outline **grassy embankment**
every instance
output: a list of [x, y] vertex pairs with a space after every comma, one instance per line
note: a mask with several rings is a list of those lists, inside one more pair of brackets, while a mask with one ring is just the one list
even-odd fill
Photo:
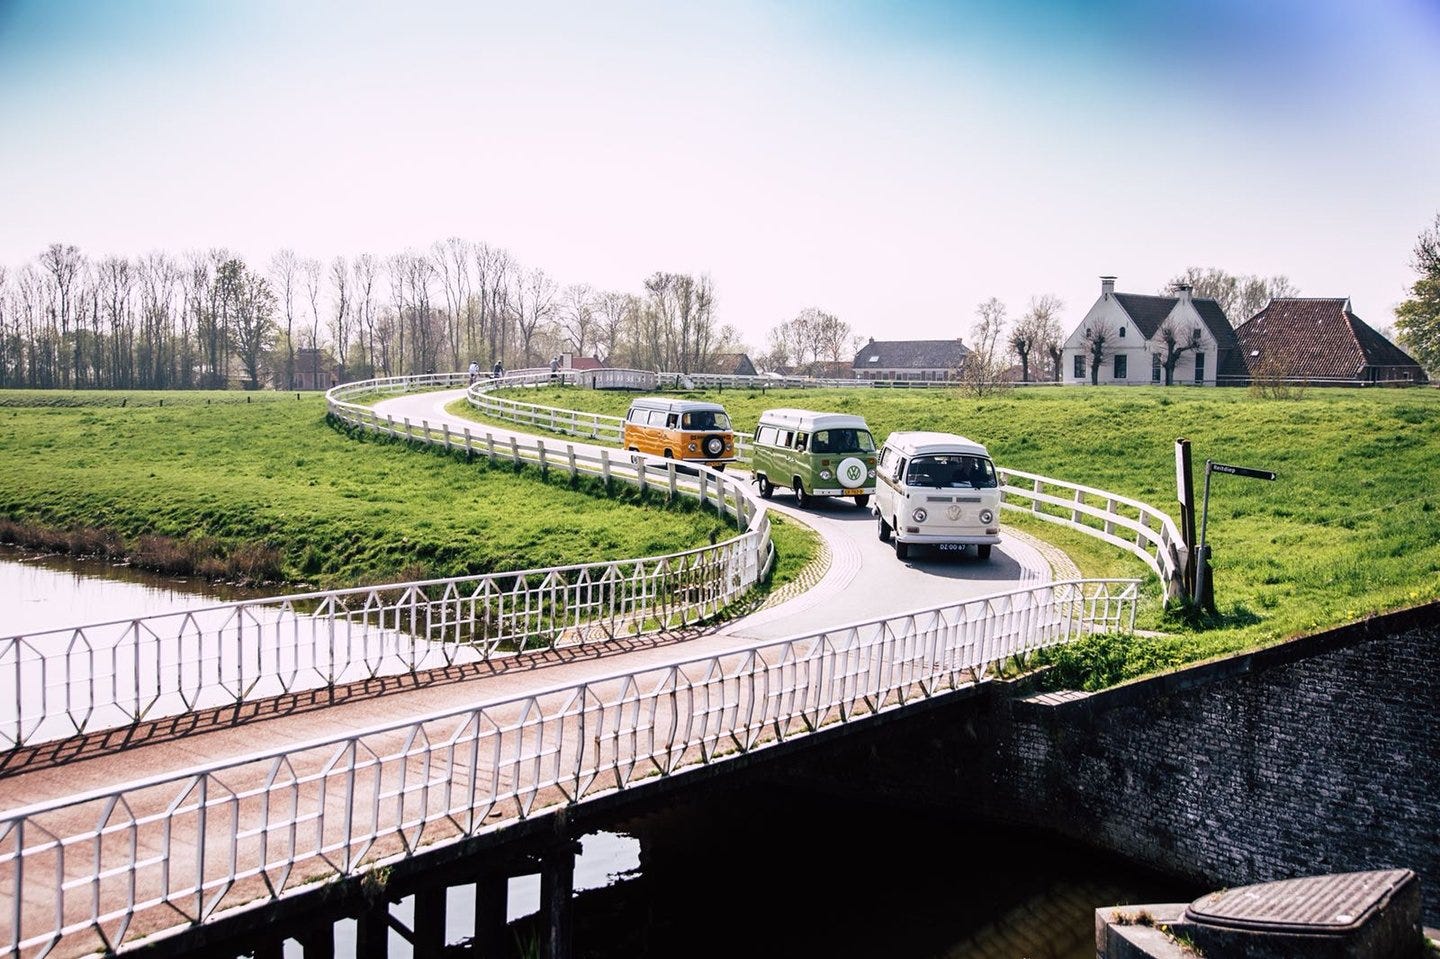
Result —
[[[879, 439], [897, 428], [955, 431], [985, 443], [999, 464], [1125, 494], [1176, 514], [1173, 441], [1182, 435], [1192, 441], [1199, 499], [1205, 459], [1275, 470], [1280, 478], [1272, 483], [1216, 474], [1212, 477], [1208, 535], [1214, 556], [1218, 617], [1197, 626], [1150, 609], [1144, 622], [1169, 634], [1125, 644], [1080, 644], [1059, 657], [1074, 676], [1098, 684], [1244, 648], [1259, 646], [1372, 614], [1422, 603], [1440, 597], [1440, 490], [1433, 479], [1440, 464], [1440, 390], [1317, 390], [1289, 400], [1260, 400], [1237, 388], [1023, 388], [976, 400], [951, 391], [831, 390], [730, 390], [691, 395], [724, 403], [739, 429], [749, 431], [763, 409], [784, 406], [851, 411], [864, 415]], [[1087, 575], [1147, 575], [1141, 563], [1095, 539], [1032, 520], [1024, 528], [1064, 547]], [[559, 388], [511, 390], [509, 396], [543, 404], [622, 415], [630, 397], [622, 393]]]
[[327, 424], [322, 398], [310, 393], [298, 402], [293, 394], [0, 391], [0, 541], [123, 558], [169, 573], [325, 586], [478, 573], [658, 554], [708, 544], [712, 535], [726, 536], [733, 526], [685, 501], [665, 507], [656, 496], [644, 505], [628, 486], [607, 497], [595, 482], [571, 488], [567, 477], [486, 464], [359, 434], [348, 436]]

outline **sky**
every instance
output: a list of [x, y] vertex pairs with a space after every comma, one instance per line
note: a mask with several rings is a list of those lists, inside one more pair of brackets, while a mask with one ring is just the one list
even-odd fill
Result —
[[0, 0], [0, 264], [19, 267], [52, 242], [74, 243], [93, 256], [226, 247], [261, 266], [282, 246], [316, 258], [420, 249], [452, 235], [493, 244], [565, 283], [636, 291], [654, 270], [710, 274], [719, 318], [760, 349], [770, 328], [812, 305], [841, 316], [858, 334], [882, 339], [968, 336], [979, 301], [998, 296], [1016, 316], [1037, 293], [1062, 297], [1068, 326], [1097, 298], [1100, 274], [1116, 274], [1120, 291], [1153, 293], [1189, 265], [1288, 277], [1307, 296], [1349, 296], [1362, 319], [1385, 328], [1413, 278], [1409, 251], [1440, 208], [1440, 0], [1066, 0], [674, 2], [303, 2], [299, 0]]

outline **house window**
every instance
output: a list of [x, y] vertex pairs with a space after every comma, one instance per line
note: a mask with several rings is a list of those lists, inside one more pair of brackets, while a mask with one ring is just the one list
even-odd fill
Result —
[[1195, 357], [1195, 382], [1199, 384], [1203, 383], [1205, 378], [1205, 354], [1200, 352], [1196, 352]]
[[1113, 374], [1114, 379], [1119, 380], [1123, 380], [1127, 378], [1127, 356], [1123, 354], [1116, 354], [1114, 357]]
[[1162, 365], [1160, 356], [1156, 353], [1151, 353], [1152, 363], [1152, 382], [1157, 383], [1161, 382], [1162, 376]]
[[1073, 359], [1073, 376], [1077, 379], [1083, 379], [1085, 375], [1084, 366], [1084, 356], [1081, 354], [1076, 354]]
[[1126, 333], [1126, 329], [1123, 325], [1118, 328], [1118, 338], [1124, 338]]

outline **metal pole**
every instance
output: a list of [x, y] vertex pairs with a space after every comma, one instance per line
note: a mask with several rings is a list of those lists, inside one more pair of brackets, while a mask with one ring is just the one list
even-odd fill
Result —
[[1202, 514], [1199, 539], [1197, 548], [1198, 562], [1196, 569], [1194, 593], [1192, 598], [1196, 609], [1200, 607], [1203, 595], [1206, 565], [1206, 529], [1208, 518], [1208, 500], [1212, 467], [1212, 461], [1207, 459], [1205, 465], [1205, 477], [1202, 504]]

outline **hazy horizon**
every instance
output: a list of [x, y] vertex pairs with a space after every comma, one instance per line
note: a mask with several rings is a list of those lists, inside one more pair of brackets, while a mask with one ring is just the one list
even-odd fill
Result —
[[690, 10], [637, 2], [606, 11], [567, 2], [508, 7], [433, 2], [396, 11], [375, 3], [0, 2], [0, 172], [7, 186], [0, 226], [0, 265], [20, 266], [53, 242], [74, 243], [91, 257], [226, 247], [262, 267], [280, 247], [318, 258], [403, 252], [455, 235], [503, 247], [562, 282], [636, 291], [651, 271], [708, 272], [718, 292], [717, 318], [763, 349], [767, 329], [812, 305], [841, 316], [861, 337], [936, 338], [968, 335], [976, 303], [995, 295], [1017, 315], [1030, 295], [1052, 293], [1066, 300], [1065, 325], [1078, 321], [1098, 293], [1100, 274], [1118, 275], [1117, 289], [1151, 294], [1189, 265], [1288, 277], [1307, 296], [1346, 296], [1371, 326], [1387, 327], [1412, 278], [1409, 250], [1440, 207], [1440, 4], [1434, 0], [1310, 3], [1041, 2], [721, 4]]

